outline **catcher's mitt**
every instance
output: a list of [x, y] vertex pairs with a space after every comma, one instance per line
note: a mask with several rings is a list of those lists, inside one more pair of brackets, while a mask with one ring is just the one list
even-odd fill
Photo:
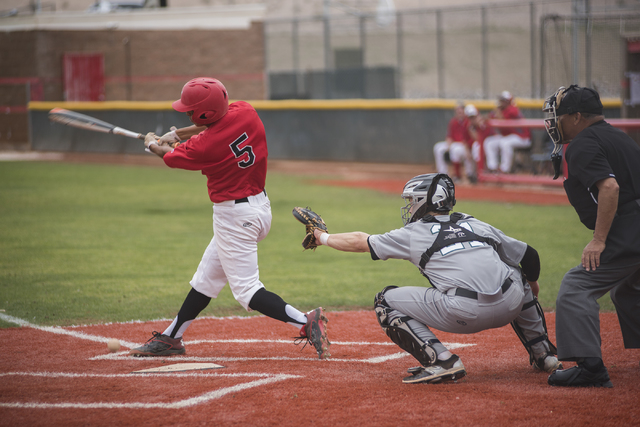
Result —
[[327, 226], [320, 216], [309, 208], [295, 207], [292, 212], [293, 216], [306, 227], [306, 235], [302, 242], [303, 249], [316, 249], [318, 245], [314, 235], [314, 230], [319, 229], [323, 231], [328, 232]]

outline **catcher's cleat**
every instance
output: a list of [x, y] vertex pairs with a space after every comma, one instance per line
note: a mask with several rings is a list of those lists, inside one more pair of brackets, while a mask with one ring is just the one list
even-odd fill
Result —
[[[297, 339], [302, 340], [306, 340], [305, 344], [310, 343], [313, 345], [317, 352], [319, 359], [326, 359], [330, 357], [329, 349], [330, 343], [327, 337], [326, 330], [326, 324], [328, 320], [325, 315], [323, 307], [320, 307], [307, 313], [307, 323], [300, 329], [300, 335]], [[299, 341], [295, 344], [299, 344]]]
[[408, 372], [412, 374], [412, 375], [403, 379], [403, 383], [407, 384], [426, 383], [441, 383], [450, 381], [454, 381], [463, 377], [466, 375], [466, 371], [462, 363], [457, 355], [453, 355], [452, 357], [444, 361], [438, 360], [432, 365], [427, 367], [419, 367], [409, 368]]
[[132, 349], [129, 351], [129, 355], [136, 357], [157, 356], [168, 356], [185, 354], [186, 351], [181, 338], [172, 338], [155, 331], [153, 333], [153, 337], [146, 342], [143, 346]]
[[553, 373], [555, 371], [563, 368], [562, 362], [558, 361], [556, 356], [548, 352], [546, 355], [539, 358], [534, 361], [533, 364], [534, 369], [542, 371], [549, 373]]
[[610, 380], [607, 369], [603, 366], [598, 372], [592, 373], [582, 366], [578, 365], [571, 368], [563, 370], [558, 370], [552, 373], [548, 378], [548, 384], [552, 386], [577, 387], [597, 387], [612, 388], [613, 384]]

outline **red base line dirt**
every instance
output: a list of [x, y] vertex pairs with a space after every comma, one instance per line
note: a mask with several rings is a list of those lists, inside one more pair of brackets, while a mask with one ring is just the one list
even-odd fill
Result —
[[[603, 356], [615, 388], [609, 389], [568, 389], [547, 386], [547, 373], [536, 371], [529, 365], [527, 352], [509, 326], [472, 335], [460, 335], [437, 332], [438, 338], [459, 355], [469, 373], [455, 383], [405, 385], [400, 381], [417, 362], [389, 341], [380, 328], [372, 311], [328, 312], [332, 359], [319, 361], [312, 347], [295, 346], [291, 339], [297, 332], [290, 326], [259, 315], [247, 318], [202, 318], [192, 324], [185, 339], [187, 355], [168, 358], [133, 358], [125, 355], [129, 346], [142, 344], [154, 329], [162, 331], [167, 321], [58, 328], [40, 328], [35, 325], [0, 330], [3, 349], [0, 361], [0, 426], [148, 425], [283, 426], [315, 425], [332, 426], [385, 426], [418, 425], [476, 426], [551, 425], [573, 426], [636, 425], [640, 410], [637, 403], [640, 396], [640, 350], [624, 350], [616, 313], [601, 313]], [[163, 374], [132, 374], [136, 371], [176, 363], [217, 363], [225, 368]], [[107, 338], [119, 338], [124, 352], [109, 353], [106, 344]], [[555, 336], [553, 312], [546, 315], [551, 337]]]
[[[519, 186], [504, 187], [488, 184], [478, 184], [476, 185], [456, 185], [456, 199], [461, 200], [484, 201], [538, 205], [570, 205], [563, 189], [551, 188], [534, 188]], [[350, 187], [357, 188], [366, 188], [392, 194], [400, 195], [405, 185], [408, 180], [390, 179], [386, 180], [314, 180], [313, 184]]]

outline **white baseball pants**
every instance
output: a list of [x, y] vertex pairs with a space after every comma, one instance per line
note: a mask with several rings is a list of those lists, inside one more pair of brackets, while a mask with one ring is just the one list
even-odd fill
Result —
[[473, 160], [470, 155], [465, 144], [461, 142], [453, 142], [449, 146], [445, 140], [434, 144], [434, 156], [438, 173], [443, 173], [448, 174], [448, 165], [444, 158], [447, 151], [448, 151], [452, 163], [464, 163], [465, 173], [468, 176], [474, 175], [475, 167]]
[[526, 148], [531, 146], [531, 140], [528, 138], [524, 138], [517, 134], [510, 134], [505, 136], [497, 134], [487, 137], [484, 141], [484, 149], [486, 160], [487, 168], [492, 171], [497, 170], [499, 165], [501, 173], [509, 173], [512, 167], [515, 148]]
[[248, 202], [237, 203], [233, 200], [213, 204], [213, 226], [214, 236], [205, 251], [201, 261], [190, 283], [193, 288], [208, 297], [215, 298], [228, 282], [235, 299], [249, 312], [249, 304], [254, 294], [265, 285], [259, 280], [258, 257], [258, 242], [265, 238], [269, 232], [271, 225], [272, 217], [269, 198], [263, 192], [257, 195], [248, 197]]

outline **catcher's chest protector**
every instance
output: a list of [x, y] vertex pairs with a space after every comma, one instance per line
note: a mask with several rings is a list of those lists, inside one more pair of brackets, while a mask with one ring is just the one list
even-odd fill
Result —
[[425, 217], [422, 221], [429, 222], [440, 222], [440, 229], [438, 235], [432, 246], [423, 253], [419, 264], [421, 269], [424, 270], [425, 266], [435, 252], [454, 245], [458, 245], [462, 249], [462, 242], [481, 242], [486, 243], [495, 248], [495, 243], [493, 240], [480, 236], [465, 228], [456, 223], [463, 218], [463, 214], [455, 212], [451, 215], [449, 221], [441, 222], [432, 216]]

